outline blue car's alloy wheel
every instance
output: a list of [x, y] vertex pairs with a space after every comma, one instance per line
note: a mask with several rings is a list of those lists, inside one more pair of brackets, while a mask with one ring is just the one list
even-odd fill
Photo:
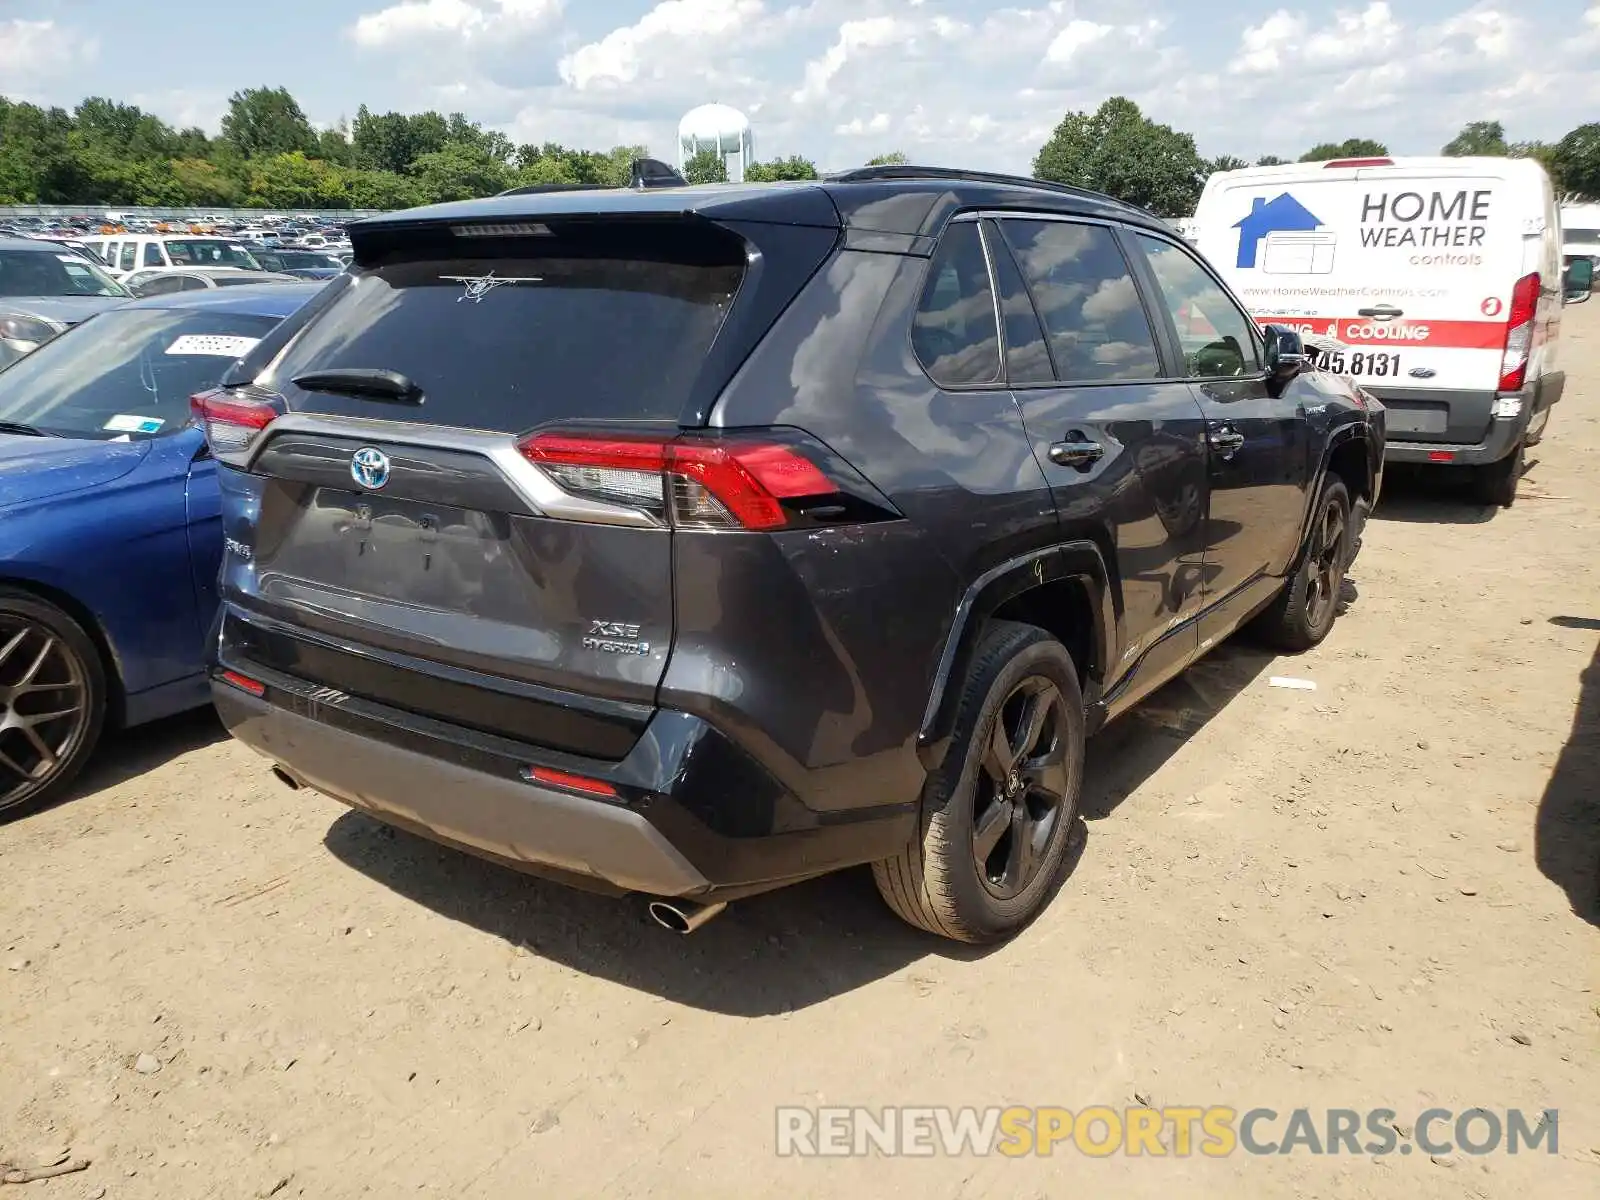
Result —
[[92, 644], [72, 620], [53, 606], [28, 596], [0, 591], [0, 810], [43, 798], [67, 785], [90, 753], [102, 727], [104, 686], [98, 657]]

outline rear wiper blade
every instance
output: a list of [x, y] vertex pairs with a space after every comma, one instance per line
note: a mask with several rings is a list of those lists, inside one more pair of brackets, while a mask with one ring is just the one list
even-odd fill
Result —
[[0, 421], [0, 433], [6, 433], [29, 436], [46, 437], [56, 437], [61, 436], [32, 425], [18, 422]]
[[372, 368], [345, 368], [309, 372], [293, 378], [291, 382], [302, 390], [341, 394], [397, 403], [422, 404], [425, 397], [422, 389], [405, 375], [392, 370]]

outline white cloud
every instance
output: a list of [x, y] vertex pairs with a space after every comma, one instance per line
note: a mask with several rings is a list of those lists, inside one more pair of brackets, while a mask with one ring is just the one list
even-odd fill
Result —
[[84, 36], [78, 31], [58, 26], [54, 20], [12, 19], [0, 22], [0, 88], [7, 94], [22, 96], [30, 94], [32, 88], [42, 86], [70, 73], [75, 66], [96, 60], [100, 44], [96, 39]]
[[1084, 20], [1073, 20], [1066, 25], [1049, 44], [1044, 55], [1045, 61], [1051, 63], [1068, 63], [1082, 51], [1105, 39], [1113, 30], [1113, 26]]
[[874, 136], [886, 133], [890, 126], [890, 119], [887, 113], [877, 112], [868, 120], [858, 116], [847, 122], [835, 126], [834, 132], [839, 135], [849, 137]]
[[562, 0], [490, 0], [486, 3], [475, 3], [468, 0], [405, 0], [399, 4], [359, 16], [347, 33], [358, 45], [368, 48], [379, 48], [446, 35], [465, 41], [499, 38], [531, 31], [553, 23], [562, 13]]
[[579, 91], [633, 83], [652, 60], [665, 63], [676, 50], [700, 48], [703, 53], [728, 49], [726, 40], [766, 14], [761, 0], [663, 0], [632, 25], [617, 28], [598, 41], [584, 45], [559, 61], [558, 68], [562, 80]]
[[885, 16], [843, 22], [840, 26], [836, 38], [821, 57], [806, 64], [803, 84], [790, 97], [798, 105], [823, 98], [828, 94], [833, 80], [854, 56], [871, 49], [905, 43], [911, 36], [911, 26], [895, 18]]

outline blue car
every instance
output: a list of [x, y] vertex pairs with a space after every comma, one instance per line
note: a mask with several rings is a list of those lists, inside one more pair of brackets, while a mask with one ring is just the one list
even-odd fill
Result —
[[102, 312], [42, 345], [0, 372], [0, 810], [46, 799], [70, 783], [106, 727], [129, 727], [209, 702], [202, 643], [216, 606], [221, 543], [218, 486], [203, 434], [190, 423], [190, 396], [216, 385], [230, 365], [317, 291], [321, 285], [293, 283], [157, 297]]

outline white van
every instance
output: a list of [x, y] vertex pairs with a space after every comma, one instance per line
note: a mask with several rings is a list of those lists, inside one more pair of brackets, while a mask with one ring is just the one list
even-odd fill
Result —
[[199, 235], [153, 235], [127, 233], [95, 236], [83, 239], [107, 264], [109, 272], [119, 279], [136, 270], [159, 267], [234, 267], [249, 270], [261, 269], [243, 244], [235, 238]]
[[1550, 179], [1534, 160], [1503, 158], [1363, 158], [1222, 172], [1208, 179], [1196, 215], [1198, 246], [1262, 323], [1273, 321], [1343, 346], [1312, 349], [1318, 366], [1352, 376], [1388, 407], [1388, 461], [1471, 465], [1480, 500], [1509, 506], [1521, 474], [1524, 447], [1539, 440], [1565, 384], [1556, 353], [1564, 291], [1560, 214]]

